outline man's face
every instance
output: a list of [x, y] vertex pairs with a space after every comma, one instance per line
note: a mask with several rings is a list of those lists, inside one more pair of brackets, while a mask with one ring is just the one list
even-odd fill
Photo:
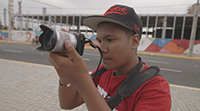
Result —
[[131, 42], [130, 38], [127, 37], [126, 33], [115, 25], [110, 23], [103, 23], [101, 24], [100, 24], [97, 30], [97, 39], [99, 43], [99, 45], [103, 53], [103, 63], [105, 68], [108, 69], [119, 69], [125, 67], [131, 62], [134, 62], [129, 60], [133, 55], [134, 48], [132, 46], [133, 42]]

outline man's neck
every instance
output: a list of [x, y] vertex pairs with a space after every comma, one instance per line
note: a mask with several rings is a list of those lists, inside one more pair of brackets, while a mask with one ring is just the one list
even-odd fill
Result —
[[133, 59], [130, 59], [129, 63], [128, 63], [122, 67], [118, 69], [116, 69], [116, 73], [115, 76], [126, 75], [130, 74], [131, 70], [139, 63], [139, 61], [138, 57], [134, 57]]

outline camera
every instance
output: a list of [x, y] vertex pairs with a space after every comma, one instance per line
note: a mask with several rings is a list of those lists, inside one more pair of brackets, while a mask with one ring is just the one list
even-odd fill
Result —
[[67, 52], [64, 44], [65, 42], [65, 41], [69, 40], [73, 45], [76, 49], [77, 52], [81, 55], [83, 55], [84, 46], [86, 42], [85, 41], [86, 39], [84, 35], [82, 34], [78, 34], [66, 32], [54, 29], [54, 28], [46, 26], [47, 25], [40, 25], [40, 27], [43, 31], [43, 32], [39, 37], [39, 41], [41, 45], [41, 46], [37, 48], [37, 49], [41, 51], [45, 51], [54, 52], [62, 54], [67, 54]]

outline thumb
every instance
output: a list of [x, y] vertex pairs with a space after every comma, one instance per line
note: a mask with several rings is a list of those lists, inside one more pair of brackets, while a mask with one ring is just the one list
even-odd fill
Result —
[[71, 42], [67, 40], [65, 43], [65, 46], [68, 53], [71, 57], [72, 59], [76, 61], [76, 60], [80, 58], [80, 55], [79, 55]]

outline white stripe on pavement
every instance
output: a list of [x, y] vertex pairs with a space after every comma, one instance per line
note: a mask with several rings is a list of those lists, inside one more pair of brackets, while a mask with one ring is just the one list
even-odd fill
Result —
[[84, 55], [96, 56], [100, 56], [100, 54], [96, 53], [98, 54], [88, 53], [84, 53]]
[[196, 88], [192, 87], [184, 86], [172, 84], [169, 84], [171, 88], [172, 87], [181, 88], [185, 89], [194, 90], [200, 91], [200, 88]]
[[145, 59], [142, 61], [155, 63], [165, 64], [169, 64], [169, 62], [159, 61], [147, 60]]
[[84, 58], [82, 59], [85, 61], [90, 61], [90, 59]]
[[178, 73], [182, 72], [182, 70], [170, 69], [164, 68], [160, 68], [161, 70], [174, 72], [180, 72]]
[[21, 51], [13, 50], [3, 49], [3, 51], [8, 52], [20, 53], [24, 53]]

